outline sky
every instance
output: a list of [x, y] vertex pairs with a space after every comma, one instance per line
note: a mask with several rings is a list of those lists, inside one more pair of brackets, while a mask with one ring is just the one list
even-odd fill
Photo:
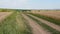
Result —
[[0, 0], [0, 8], [4, 8], [17, 9], [60, 9], [60, 0]]

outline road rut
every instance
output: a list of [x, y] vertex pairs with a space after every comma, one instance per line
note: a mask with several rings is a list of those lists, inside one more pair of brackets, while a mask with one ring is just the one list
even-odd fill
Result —
[[27, 16], [23, 14], [22, 15], [27, 21], [31, 27], [32, 29], [32, 33], [35, 34], [50, 34], [52, 33], [48, 32], [45, 30], [33, 20], [31, 19]]
[[33, 17], [34, 18], [35, 18], [45, 24], [57, 30], [58, 31], [60, 31], [60, 26], [57, 25], [45, 20], [32, 15], [28, 14], [29, 15]]

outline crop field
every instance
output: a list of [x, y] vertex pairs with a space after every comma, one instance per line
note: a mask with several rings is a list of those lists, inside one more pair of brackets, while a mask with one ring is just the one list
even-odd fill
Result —
[[[39, 13], [37, 10], [35, 14], [39, 14], [42, 15], [53, 18], [58, 19], [60, 19], [60, 11], [40, 11]], [[34, 12], [33, 11], [33, 13], [34, 13]]]
[[[60, 12], [58, 11], [53, 12], [55, 11], [39, 11], [35, 12], [37, 11], [25, 10], [15, 10], [17, 9], [13, 10], [6, 10], [8, 9], [4, 10], [6, 9], [0, 11], [0, 34], [60, 34], [60, 14], [59, 16]], [[28, 11], [28, 12], [27, 13], [27, 11]]]

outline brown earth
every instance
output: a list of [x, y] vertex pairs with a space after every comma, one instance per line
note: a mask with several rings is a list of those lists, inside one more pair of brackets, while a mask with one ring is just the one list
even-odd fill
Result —
[[7, 16], [8, 16], [13, 12], [0, 12], [0, 21], [4, 20]]
[[33, 17], [34, 18], [35, 18], [45, 24], [57, 30], [58, 31], [60, 31], [60, 26], [57, 25], [52, 23], [52, 22], [47, 21], [43, 19], [36, 17], [32, 15], [28, 14], [29, 15]]
[[21, 15], [26, 19], [28, 23], [31, 27], [32, 29], [32, 33], [35, 34], [52, 34], [46, 30], [39, 25], [33, 20], [31, 19], [27, 16], [23, 14]]

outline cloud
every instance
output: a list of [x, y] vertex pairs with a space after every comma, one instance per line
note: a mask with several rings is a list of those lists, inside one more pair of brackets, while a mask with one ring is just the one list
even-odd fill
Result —
[[18, 6], [22, 7], [23, 5], [27, 4], [27, 1], [29, 0], [0, 0], [0, 7], [5, 8], [17, 8]]

